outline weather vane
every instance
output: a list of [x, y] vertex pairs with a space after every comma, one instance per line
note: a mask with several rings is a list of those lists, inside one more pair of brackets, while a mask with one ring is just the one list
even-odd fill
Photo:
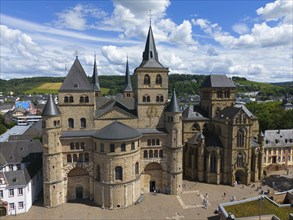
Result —
[[150, 26], [152, 21], [151, 9], [149, 9], [149, 14]]
[[78, 57], [78, 52], [79, 51], [75, 50], [75, 55], [77, 59]]

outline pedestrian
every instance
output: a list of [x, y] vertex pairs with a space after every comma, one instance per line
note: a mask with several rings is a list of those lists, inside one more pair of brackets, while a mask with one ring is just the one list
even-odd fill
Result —
[[224, 197], [226, 197], [226, 192], [224, 192]]
[[208, 193], [206, 191], [205, 198], [208, 199]]

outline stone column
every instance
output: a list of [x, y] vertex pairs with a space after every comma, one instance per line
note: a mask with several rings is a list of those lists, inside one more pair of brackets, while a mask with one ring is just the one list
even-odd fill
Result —
[[220, 184], [221, 175], [220, 171], [221, 161], [221, 157], [218, 153], [217, 158], [217, 162], [216, 167], [217, 165], [216, 169], [217, 168], [216, 170], [217, 174], [217, 184]]
[[206, 182], [209, 183], [210, 181], [210, 152], [208, 152], [206, 163], [207, 163], [206, 166], [207, 170], [206, 168]]
[[113, 188], [111, 185], [109, 191], [110, 189], [110, 209], [113, 209]]

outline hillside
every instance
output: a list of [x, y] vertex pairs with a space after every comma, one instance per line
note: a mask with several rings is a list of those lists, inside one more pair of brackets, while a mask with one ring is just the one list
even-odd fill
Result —
[[[34, 78], [12, 79], [7, 81], [5, 80], [0, 80], [0, 92], [3, 92], [4, 95], [8, 95], [11, 90], [15, 95], [28, 94], [35, 94], [42, 93], [40, 94], [56, 93], [60, 87], [65, 77], [36, 77]], [[271, 97], [282, 96], [287, 93], [293, 94], [293, 89], [291, 86], [290, 82], [283, 84], [275, 84], [256, 82], [250, 81], [240, 77], [234, 77], [232, 78], [235, 83], [237, 87], [237, 92], [240, 93], [256, 91], [260, 91], [261, 96], [265, 99], [269, 99]], [[169, 77], [169, 92], [171, 93], [174, 89], [179, 97], [198, 94], [199, 88], [205, 76], [203, 75], [175, 74], [171, 74]], [[120, 93], [123, 91], [124, 85], [124, 76], [99, 76], [100, 84], [102, 90], [102, 94], [108, 94], [110, 95]], [[132, 77], [132, 85], [135, 86], [133, 75]], [[89, 76], [89, 82], [91, 79]]]

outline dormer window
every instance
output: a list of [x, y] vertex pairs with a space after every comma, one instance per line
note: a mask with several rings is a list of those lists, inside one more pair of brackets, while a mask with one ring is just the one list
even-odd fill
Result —
[[275, 142], [276, 144], [279, 143], [279, 139], [275, 139]]
[[74, 85], [74, 88], [78, 88], [78, 84], [76, 82]]

